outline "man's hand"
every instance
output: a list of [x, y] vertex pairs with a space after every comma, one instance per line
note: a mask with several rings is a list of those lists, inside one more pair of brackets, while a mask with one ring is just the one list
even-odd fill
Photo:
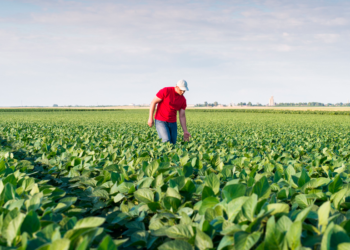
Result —
[[189, 141], [189, 139], [191, 136], [191, 134], [187, 131], [185, 132], [184, 133], [184, 141]]
[[148, 122], [148, 126], [151, 127], [154, 125], [154, 120], [153, 119], [149, 119]]

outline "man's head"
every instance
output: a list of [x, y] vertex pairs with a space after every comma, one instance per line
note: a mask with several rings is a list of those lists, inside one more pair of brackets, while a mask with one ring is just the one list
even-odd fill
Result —
[[179, 80], [177, 83], [176, 87], [175, 88], [176, 92], [180, 95], [182, 95], [186, 92], [184, 91], [189, 91], [187, 83], [185, 80]]

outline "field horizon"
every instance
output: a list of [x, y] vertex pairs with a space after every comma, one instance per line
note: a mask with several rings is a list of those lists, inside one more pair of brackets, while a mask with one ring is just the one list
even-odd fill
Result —
[[[350, 107], [276, 107], [278, 106], [272, 107], [265, 107], [267, 106], [259, 107], [253, 107], [245, 106], [241, 107], [239, 106], [236, 106], [232, 107], [187, 107], [187, 109], [201, 110], [202, 109], [218, 110], [225, 109], [230, 110], [253, 109], [262, 110], [260, 109], [275, 110], [284, 110], [305, 111], [350, 111]], [[0, 107], [0, 109], [73, 109], [71, 110], [78, 109], [94, 109], [99, 110], [120, 109], [135, 110], [139, 109], [143, 110], [145, 109], [149, 109], [149, 107], [131, 106], [120, 106], [98, 107], [89, 107], [85, 106], [79, 107], [33, 107], [30, 106], [26, 107]]]

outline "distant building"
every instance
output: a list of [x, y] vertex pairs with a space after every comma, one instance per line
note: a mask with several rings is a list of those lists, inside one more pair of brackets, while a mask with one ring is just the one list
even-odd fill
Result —
[[275, 106], [274, 97], [272, 96], [269, 100], [269, 106]]
[[58, 104], [53, 104], [53, 107], [58, 107]]

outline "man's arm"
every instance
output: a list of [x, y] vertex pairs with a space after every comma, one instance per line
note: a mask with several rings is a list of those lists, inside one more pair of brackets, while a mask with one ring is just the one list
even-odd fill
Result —
[[189, 137], [191, 136], [187, 129], [186, 122], [186, 118], [185, 111], [184, 109], [180, 109], [179, 113], [179, 117], [180, 121], [184, 134], [184, 139], [185, 141], [189, 141]]
[[152, 127], [154, 123], [153, 117], [155, 109], [156, 104], [162, 101], [162, 99], [161, 99], [156, 96], [155, 96], [151, 103], [150, 108], [148, 123], [149, 127]]

